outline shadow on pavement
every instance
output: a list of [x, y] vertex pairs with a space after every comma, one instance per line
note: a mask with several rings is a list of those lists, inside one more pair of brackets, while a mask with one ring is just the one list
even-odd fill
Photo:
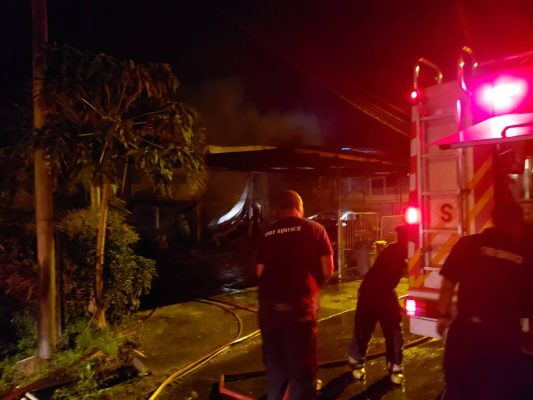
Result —
[[365, 390], [353, 397], [349, 400], [376, 400], [381, 399], [389, 392], [396, 390], [401, 390], [401, 387], [393, 384], [390, 380], [388, 374], [366, 388]]
[[317, 396], [317, 400], [325, 400], [336, 399], [343, 393], [347, 386], [354, 382], [351, 371], [343, 374], [335, 378], [326, 384], [319, 392]]

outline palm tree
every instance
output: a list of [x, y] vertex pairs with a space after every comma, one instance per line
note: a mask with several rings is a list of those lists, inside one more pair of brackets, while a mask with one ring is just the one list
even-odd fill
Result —
[[47, 68], [45, 72], [39, 101], [46, 112], [46, 120], [36, 139], [43, 150], [50, 169], [57, 179], [69, 179], [83, 177], [90, 187], [91, 205], [100, 214], [96, 248], [96, 265], [95, 296], [97, 325], [102, 328], [106, 326], [103, 298], [103, 279], [105, 236], [109, 202], [114, 193], [113, 189], [121, 186], [129, 165], [149, 177], [155, 188], [168, 193], [176, 168], [184, 168], [195, 173], [197, 178], [204, 167], [204, 128], [196, 111], [178, 100], [177, 91], [179, 83], [168, 64], [137, 65], [132, 61], [124, 61], [102, 54], [95, 54], [69, 47], [49, 47], [47, 53]]
[[[55, 279], [55, 251], [53, 223], [53, 181], [47, 166], [45, 154], [38, 142], [34, 149], [35, 212], [37, 248], [37, 262], [39, 274], [39, 315], [38, 356], [42, 359], [50, 359], [55, 348], [57, 332], [56, 323], [56, 309], [55, 298], [56, 294]], [[47, 17], [47, 0], [32, 0], [32, 58], [33, 80], [32, 90], [33, 94], [33, 127], [37, 132], [43, 127], [45, 120], [45, 111], [37, 100], [41, 92], [44, 72], [46, 67], [45, 50], [48, 40]]]

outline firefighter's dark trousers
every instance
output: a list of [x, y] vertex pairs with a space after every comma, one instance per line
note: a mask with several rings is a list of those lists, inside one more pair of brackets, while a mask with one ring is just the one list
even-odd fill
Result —
[[316, 376], [318, 367], [317, 352], [317, 325], [315, 319], [307, 320], [299, 320], [294, 318], [291, 313], [273, 311], [258, 314], [262, 337], [263, 359], [266, 369], [267, 389], [267, 400], [281, 400], [288, 384], [289, 400], [311, 400], [315, 398], [316, 382]]
[[364, 365], [369, 342], [373, 336], [377, 322], [379, 322], [385, 339], [386, 351], [386, 362], [401, 365], [403, 358], [403, 353], [402, 349], [403, 343], [402, 324], [402, 316], [400, 307], [396, 296], [390, 299], [370, 297], [365, 296], [359, 298], [357, 305], [354, 321], [353, 335], [349, 350], [349, 356], [355, 360], [357, 364]]
[[521, 353], [521, 333], [519, 323], [509, 326], [502, 321], [493, 325], [479, 322], [473, 322], [468, 318], [457, 318], [450, 326], [446, 339], [444, 365], [446, 387], [442, 399], [447, 400], [510, 400], [517, 399], [523, 390], [524, 357]]

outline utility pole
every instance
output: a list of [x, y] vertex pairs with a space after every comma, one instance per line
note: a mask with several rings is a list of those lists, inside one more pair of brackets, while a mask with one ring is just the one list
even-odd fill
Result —
[[[36, 148], [34, 156], [35, 191], [36, 229], [39, 296], [38, 345], [38, 358], [46, 360], [50, 359], [55, 349], [57, 337], [55, 252], [53, 218], [53, 183], [50, 169], [47, 164], [42, 148]], [[47, 15], [47, 5], [46, 0], [32, 0], [33, 47], [32, 52], [33, 80], [33, 129], [37, 130], [43, 127], [45, 119], [45, 113], [41, 105], [40, 99], [46, 65], [45, 51], [48, 40]]]

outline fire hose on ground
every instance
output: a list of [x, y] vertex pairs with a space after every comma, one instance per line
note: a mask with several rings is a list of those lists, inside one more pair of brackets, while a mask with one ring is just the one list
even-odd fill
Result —
[[[175, 372], [162, 382], [156, 390], [150, 395], [149, 400], [155, 400], [170, 383], [183, 377], [197, 369], [224, 351], [233, 346], [244, 341], [252, 338], [260, 334], [260, 330], [256, 330], [242, 337], [243, 324], [242, 320], [231, 308], [241, 309], [252, 312], [257, 312], [257, 309], [243, 306], [224, 301], [211, 299], [197, 299], [194, 301], [215, 305], [232, 314], [238, 323], [238, 331], [234, 339], [218, 347], [208, 354], [182, 368]], [[224, 381], [230, 382], [257, 377], [265, 375], [265, 370], [259, 370], [220, 376], [219, 389], [235, 396], [240, 396], [239, 394], [224, 388]], [[319, 368], [332, 368], [342, 366], [347, 364], [347, 358], [329, 361], [319, 363]], [[404, 348], [410, 348], [421, 344], [431, 339], [428, 337], [422, 337], [404, 345]], [[319, 323], [354, 310], [354, 307], [318, 320]], [[385, 356], [385, 351], [372, 353], [367, 355], [368, 360]], [[400, 296], [401, 299], [406, 296]]]

